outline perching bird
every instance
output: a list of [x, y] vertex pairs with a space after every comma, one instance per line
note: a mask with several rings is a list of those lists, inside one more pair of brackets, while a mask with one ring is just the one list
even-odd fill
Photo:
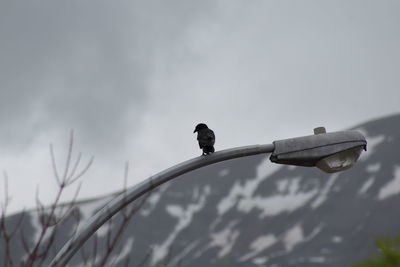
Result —
[[209, 129], [207, 125], [203, 123], [199, 123], [196, 127], [193, 133], [198, 132], [197, 139], [199, 143], [199, 146], [203, 151], [202, 155], [207, 155], [214, 152], [216, 150], [214, 149], [215, 137], [214, 132], [210, 129]]

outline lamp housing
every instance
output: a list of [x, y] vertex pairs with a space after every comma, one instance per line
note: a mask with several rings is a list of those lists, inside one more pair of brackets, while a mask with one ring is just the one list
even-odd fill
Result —
[[366, 150], [367, 142], [364, 136], [359, 131], [341, 131], [337, 132], [325, 133], [324, 132], [313, 135], [274, 141], [274, 150], [269, 159], [274, 163], [311, 167], [315, 166], [326, 172], [331, 173], [344, 170], [352, 167], [359, 157], [362, 150]]

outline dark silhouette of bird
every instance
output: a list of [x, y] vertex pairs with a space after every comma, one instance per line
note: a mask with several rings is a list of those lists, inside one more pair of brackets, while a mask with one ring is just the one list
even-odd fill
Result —
[[214, 149], [215, 137], [214, 132], [210, 129], [209, 129], [207, 125], [203, 123], [199, 123], [196, 127], [193, 133], [197, 132], [197, 138], [199, 145], [200, 149], [204, 150], [203, 151], [202, 155], [207, 155], [214, 152], [216, 150]]

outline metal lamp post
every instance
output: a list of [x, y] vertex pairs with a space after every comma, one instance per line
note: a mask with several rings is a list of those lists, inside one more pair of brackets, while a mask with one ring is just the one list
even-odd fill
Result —
[[81, 231], [76, 233], [70, 240], [68, 240], [49, 265], [51, 267], [64, 267], [79, 249], [99, 228], [119, 211], [127, 205], [162, 184], [190, 171], [215, 163], [231, 159], [260, 154], [272, 153], [270, 159], [273, 163], [313, 167], [315, 166], [326, 172], [335, 172], [347, 169], [354, 165], [358, 158], [362, 150], [366, 148], [367, 143], [364, 136], [360, 133], [355, 131], [345, 131], [326, 134], [324, 130], [314, 135], [283, 140], [276, 141], [272, 144], [248, 146], [229, 149], [216, 152], [210, 155], [197, 157], [169, 168], [149, 178], [129, 189], [112, 200], [93, 216], [88, 221]]

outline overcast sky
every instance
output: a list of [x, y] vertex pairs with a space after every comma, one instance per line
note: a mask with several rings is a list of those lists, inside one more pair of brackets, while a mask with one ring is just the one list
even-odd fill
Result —
[[[198, 121], [207, 123], [216, 133], [216, 149], [271, 142], [278, 139], [311, 134], [314, 127], [326, 126], [329, 131], [342, 130], [371, 119], [400, 112], [400, 2], [395, 0], [269, 1], [204, 0], [200, 1], [175, 0], [171, 1], [151, 0], [142, 1], [70, 0], [12, 1], [0, 0], [0, 170], [7, 172], [11, 201], [10, 210], [33, 207], [36, 187], [40, 187], [40, 198], [47, 204], [53, 199], [56, 185], [52, 176], [48, 144], [53, 142], [60, 165], [64, 161], [70, 129], [75, 129], [75, 147], [84, 154], [85, 161], [94, 154], [95, 162], [83, 180], [80, 198], [92, 197], [112, 192], [122, 188], [124, 161], [130, 161], [129, 186], [168, 167], [201, 154], [193, 130]], [[0, 184], [0, 196], [4, 195], [3, 177]], [[70, 198], [73, 190], [69, 190], [64, 199]]]

